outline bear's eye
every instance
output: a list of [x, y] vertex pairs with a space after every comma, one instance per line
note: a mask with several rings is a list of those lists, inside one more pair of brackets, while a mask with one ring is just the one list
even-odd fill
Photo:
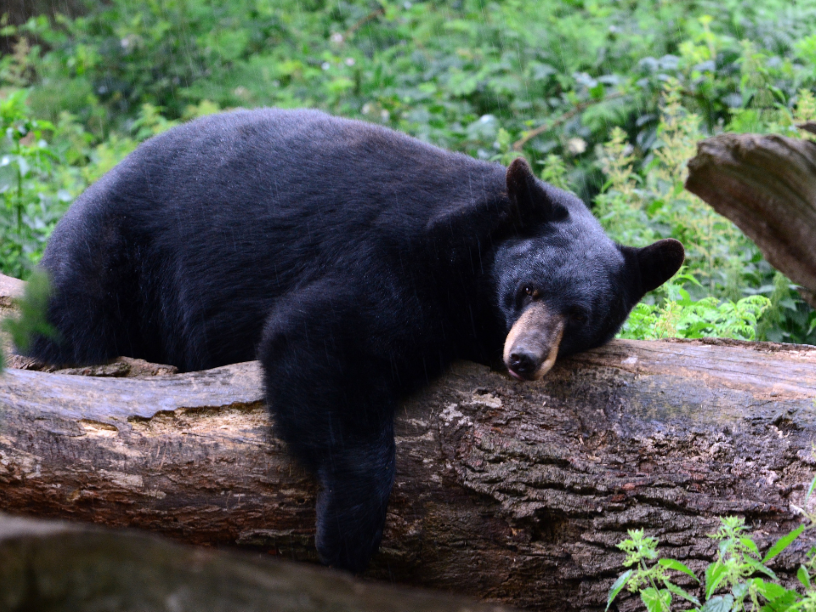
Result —
[[578, 307], [573, 307], [569, 313], [569, 317], [571, 321], [577, 324], [582, 324], [586, 323], [588, 319], [588, 315], [586, 311], [582, 308]]
[[522, 284], [517, 287], [515, 295], [515, 304], [516, 308], [524, 308], [531, 303], [539, 299], [541, 293], [530, 284]]
[[535, 289], [532, 285], [522, 285], [519, 295], [522, 300], [526, 299], [530, 299], [535, 300], [539, 297], [539, 291]]

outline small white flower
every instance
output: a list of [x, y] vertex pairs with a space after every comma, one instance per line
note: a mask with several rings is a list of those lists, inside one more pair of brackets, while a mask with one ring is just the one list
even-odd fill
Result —
[[328, 70], [330, 68], [330, 64], [329, 62], [325, 62], [321, 64], [321, 68], [324, 70]]
[[341, 44], [344, 42], [344, 38], [342, 34], [336, 32], [331, 35], [330, 40], [333, 43], [337, 44]]
[[569, 153], [573, 155], [577, 155], [581, 154], [585, 152], [587, 148], [587, 144], [585, 140], [579, 137], [575, 137], [568, 140], [567, 145], [567, 149]]
[[353, 66], [354, 66], [355, 62], [354, 58], [353, 58], [350, 57], [345, 59], [345, 64], [350, 67]]

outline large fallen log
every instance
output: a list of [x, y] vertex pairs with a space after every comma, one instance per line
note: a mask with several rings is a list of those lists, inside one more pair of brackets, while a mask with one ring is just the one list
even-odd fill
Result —
[[182, 546], [131, 532], [117, 532], [70, 523], [8, 517], [0, 514], [0, 609], [4, 612], [88, 612], [143, 610], [177, 612], [456, 612], [511, 612], [506, 608], [478, 604], [459, 597], [362, 582], [339, 572], [242, 555]]
[[[541, 383], [519, 383], [479, 365], [460, 363], [446, 377], [404, 403], [397, 420], [397, 475], [383, 545], [368, 575], [404, 583], [439, 588], [538, 610], [600, 610], [624, 556], [614, 547], [631, 528], [643, 528], [662, 539], [662, 552], [699, 568], [716, 553], [708, 537], [721, 515], [742, 514], [766, 544], [799, 523], [790, 504], [801, 504], [816, 464], [810, 450], [816, 435], [816, 350], [807, 347], [729, 342], [617, 342], [561, 362]], [[203, 372], [129, 379], [76, 376], [9, 369], [0, 379], [0, 509], [10, 512], [142, 528], [193, 544], [242, 547], [292, 559], [313, 560], [314, 483], [290, 461], [281, 442], [272, 435], [262, 396], [258, 363], [250, 362]], [[797, 541], [776, 566], [787, 577], [814, 539]]]
[[686, 188], [706, 201], [718, 212], [731, 220], [756, 243], [768, 262], [802, 287], [801, 294], [816, 309], [816, 142], [773, 135], [741, 134], [722, 134], [698, 143], [697, 156], [689, 161]]

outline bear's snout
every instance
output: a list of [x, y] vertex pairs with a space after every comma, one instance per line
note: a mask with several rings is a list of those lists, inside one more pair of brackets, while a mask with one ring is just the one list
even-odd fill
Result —
[[564, 317], [550, 312], [543, 303], [537, 302], [530, 305], [522, 314], [512, 327], [505, 341], [503, 359], [509, 373], [517, 379], [530, 381], [542, 378], [552, 367], [556, 360], [565, 324]]

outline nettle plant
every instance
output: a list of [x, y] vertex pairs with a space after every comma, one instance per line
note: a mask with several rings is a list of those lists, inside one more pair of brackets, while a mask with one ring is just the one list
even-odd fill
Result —
[[[797, 572], [799, 590], [787, 588], [767, 564], [785, 550], [803, 533], [816, 527], [816, 510], [806, 510], [816, 483], [815, 476], [806, 494], [803, 507], [794, 507], [804, 518], [804, 523], [780, 539], [762, 556], [743, 519], [735, 516], [722, 518], [719, 530], [708, 536], [718, 542], [717, 558], [707, 566], [701, 580], [689, 567], [678, 560], [658, 557], [658, 539], [645, 535], [644, 530], [629, 530], [629, 537], [617, 546], [628, 555], [623, 565], [629, 568], [613, 583], [608, 596], [607, 611], [623, 590], [638, 593], [648, 612], [671, 612], [673, 603], [679, 604], [674, 608], [694, 612], [816, 612], [816, 547], [810, 548]], [[692, 589], [682, 588], [673, 581], [682, 575], [692, 580]]]

